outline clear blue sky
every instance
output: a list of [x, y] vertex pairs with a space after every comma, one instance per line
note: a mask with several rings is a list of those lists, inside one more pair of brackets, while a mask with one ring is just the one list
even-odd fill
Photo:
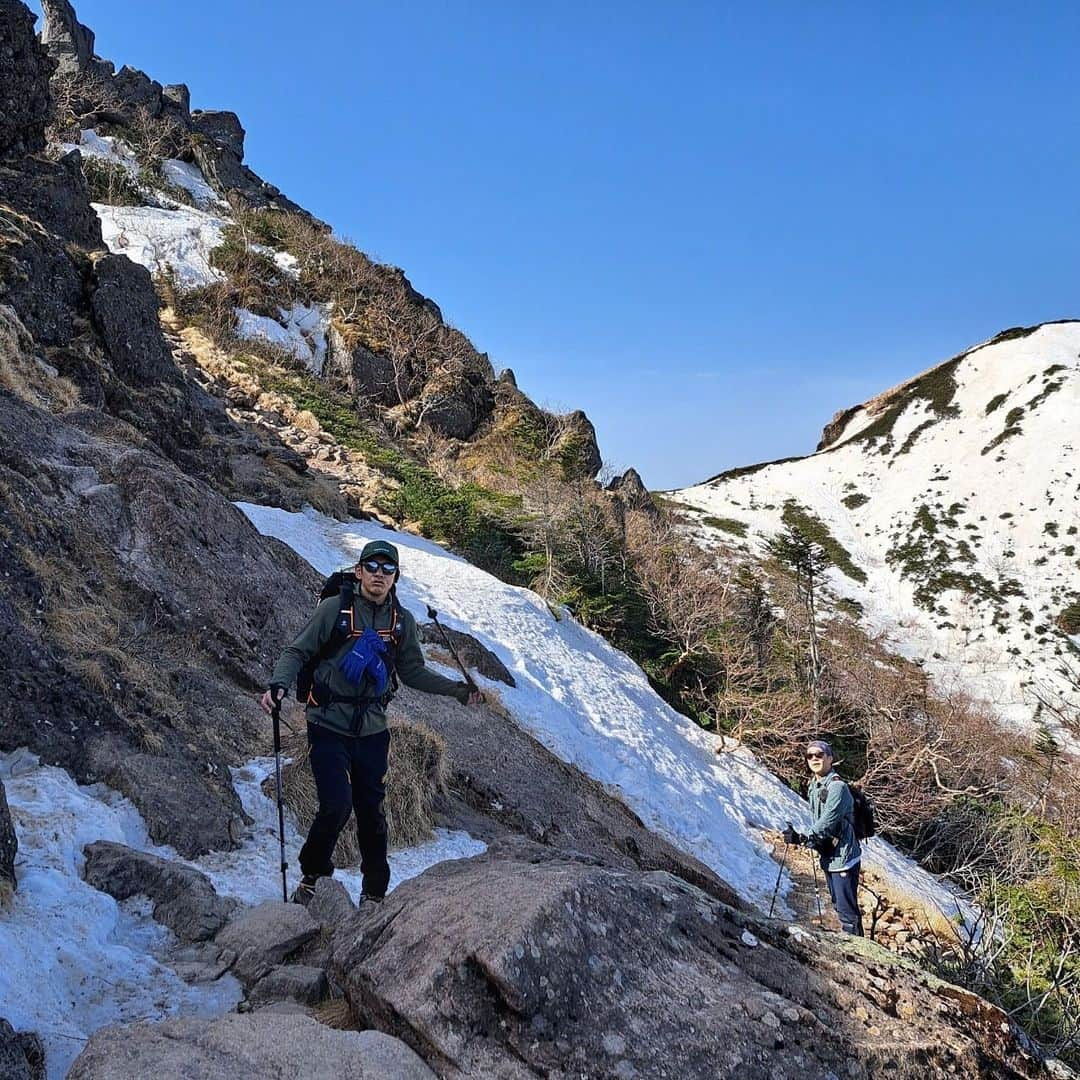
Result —
[[195, 107], [235, 109], [247, 129], [248, 164], [373, 256], [394, 263], [536, 401], [586, 411], [596, 424], [605, 459], [619, 468], [635, 464], [653, 489], [688, 484], [730, 466], [811, 451], [829, 416], [1009, 325], [1080, 315], [1080, 81], [1077, 76], [1080, 6], [1074, 3], [619, 3], [519, 2], [289, 3], [279, 0], [131, 4], [129, 0], [81, 0], [77, 12], [97, 33], [99, 55], [141, 68], [162, 82], [187, 81]]

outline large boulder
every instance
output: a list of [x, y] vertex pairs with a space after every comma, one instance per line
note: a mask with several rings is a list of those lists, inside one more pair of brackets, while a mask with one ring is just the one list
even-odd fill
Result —
[[229, 950], [238, 956], [233, 971], [247, 983], [257, 981], [291, 957], [319, 933], [320, 925], [302, 905], [268, 901], [241, 912], [218, 933], [216, 943], [220, 948]]
[[15, 860], [18, 849], [18, 840], [11, 817], [2, 780], [0, 780], [0, 908], [16, 887]]
[[341, 983], [356, 1017], [415, 1046], [443, 1075], [521, 1078], [549, 1075], [603, 1077], [737, 1077], [741, 1080], [797, 1080], [888, 1075], [1034, 1077], [1046, 1074], [1013, 1034], [1003, 1013], [914, 969], [908, 970], [878, 946], [802, 934], [799, 941], [775, 924], [756, 923], [668, 874], [620, 872], [517, 844], [468, 860], [443, 863], [398, 887], [375, 911], [361, 912], [337, 938], [331, 976]]
[[45, 128], [51, 108], [49, 80], [54, 64], [40, 44], [34, 32], [34, 16], [20, 0], [0, 0], [0, 157], [18, 157], [43, 150], [45, 146]]
[[191, 867], [109, 841], [95, 841], [85, 848], [84, 878], [88, 884], [118, 900], [124, 900], [136, 895], [145, 895], [153, 902], [154, 919], [171, 929], [182, 942], [199, 942], [211, 939], [221, 930], [236, 907], [236, 902], [219, 896], [207, 876]]
[[91, 302], [94, 315], [114, 370], [125, 381], [138, 385], [153, 384], [170, 375], [176, 377], [176, 367], [161, 332], [158, 315], [159, 301], [148, 270], [122, 255], [108, 254], [98, 259], [94, 267], [94, 288]]
[[327, 1077], [336, 1080], [435, 1080], [435, 1075], [410, 1048], [383, 1033], [334, 1030], [301, 1013], [262, 1010], [253, 1013], [228, 1015], [215, 1020], [189, 1019], [106, 1028], [94, 1034], [68, 1074], [68, 1080], [130, 1080], [134, 1077], [152, 1077], [156, 1080], [289, 1080]]
[[4, 1019], [0, 1018], [0, 1079], [5, 1080], [45, 1080], [45, 1058], [44, 1049], [39, 1037], [34, 1033], [15, 1032], [11, 1025]]
[[117, 93], [126, 107], [125, 111], [130, 114], [144, 112], [154, 119], [161, 115], [163, 103], [162, 97], [163, 93], [161, 84], [152, 79], [142, 71], [125, 65], [113, 76], [112, 87]]
[[55, 163], [40, 157], [25, 158], [17, 163], [0, 164], [0, 199], [21, 214], [38, 222], [51, 233], [84, 249], [103, 249], [103, 244], [100, 219], [91, 206], [89, 192], [81, 165], [81, 153], [74, 149]]
[[426, 384], [419, 398], [417, 420], [419, 426], [427, 427], [445, 437], [463, 440], [469, 438], [494, 409], [495, 398], [489, 383], [480, 372], [467, 371], [457, 374], [440, 374]]
[[222, 110], [195, 110], [191, 115], [192, 130], [231, 152], [238, 161], [242, 160], [244, 153], [245, 132], [236, 113]]
[[445, 649], [448, 643], [465, 666], [492, 680], [499, 681], [511, 687], [516, 687], [516, 680], [500, 659], [496, 655], [473, 636], [454, 629], [430, 622], [418, 625], [420, 641]]
[[44, 18], [41, 36], [41, 42], [56, 62], [58, 73], [66, 75], [79, 74], [89, 69], [94, 56], [94, 33], [78, 21], [74, 8], [67, 0], [40, 0]]

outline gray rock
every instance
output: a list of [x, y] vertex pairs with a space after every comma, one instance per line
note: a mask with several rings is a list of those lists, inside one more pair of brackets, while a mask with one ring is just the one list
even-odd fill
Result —
[[329, 986], [325, 971], [321, 968], [308, 965], [292, 964], [275, 967], [259, 980], [251, 989], [251, 1001], [273, 1001], [290, 1000], [309, 1005], [316, 1005], [328, 995]]
[[190, 763], [182, 757], [164, 756], [101, 744], [95, 751], [93, 762], [96, 770], [106, 783], [132, 800], [144, 818], [151, 838], [157, 843], [172, 845], [183, 857], [192, 858], [209, 850], [230, 850], [240, 832], [238, 808], [223, 805], [219, 789], [202, 776], [190, 774]]
[[162, 110], [179, 121], [186, 127], [190, 126], [190, 92], [187, 84], [168, 84], [162, 88]]
[[[499, 658], [490, 650], [471, 635], [448, 627], [443, 627], [451, 645], [467, 668], [472, 669], [490, 679], [502, 682], [511, 687], [515, 687], [516, 683], [512, 675]], [[434, 622], [419, 624], [420, 641], [446, 649], [446, 640]]]
[[140, 70], [125, 65], [112, 79], [112, 86], [129, 110], [145, 110], [151, 117], [156, 118], [162, 113], [162, 86]]
[[0, 157], [18, 157], [43, 150], [45, 146], [45, 127], [51, 108], [49, 79], [55, 64], [40, 44], [34, 32], [34, 17], [26, 6], [18, 0], [0, 0]]
[[191, 125], [193, 131], [208, 138], [221, 147], [230, 151], [238, 161], [242, 161], [244, 153], [245, 132], [235, 112], [219, 110], [195, 110], [191, 115]]
[[60, 74], [77, 74], [85, 71], [90, 67], [94, 54], [94, 33], [78, 21], [74, 8], [67, 0], [40, 0], [44, 18], [40, 39], [50, 55], [56, 60]]
[[[395, 381], [394, 365], [388, 357], [370, 351], [359, 342], [351, 342], [337, 327], [332, 325], [328, 339], [327, 373], [333, 372], [344, 378], [350, 394], [366, 403], [387, 406], [399, 405], [399, 396]], [[402, 396], [409, 397], [413, 389], [407, 377], [402, 388]]]
[[435, 1080], [435, 1074], [404, 1043], [378, 1032], [336, 1031], [303, 1014], [265, 1009], [243, 1014], [232, 1014], [215, 1020], [189, 1019], [108, 1028], [95, 1033], [68, 1073], [68, 1080], [129, 1080], [133, 1077], [152, 1077], [156, 1080], [291, 1080]]
[[440, 376], [428, 383], [420, 396], [418, 423], [448, 438], [468, 439], [494, 409], [495, 398], [489, 383], [478, 373], [468, 372], [456, 377]]
[[16, 887], [15, 860], [18, 850], [18, 840], [11, 817], [2, 780], [0, 780], [0, 908], [4, 904], [7, 894], [13, 893]]
[[91, 206], [89, 193], [82, 168], [80, 151], [74, 150], [55, 162], [36, 157], [21, 160], [17, 166], [0, 164], [0, 198], [20, 213], [39, 222], [52, 233], [83, 248], [99, 250], [103, 248], [100, 219]]
[[321, 877], [316, 886], [314, 895], [307, 906], [307, 911], [322, 929], [333, 933], [359, 910], [342, 883], [331, 877]]
[[34, 1033], [17, 1033], [7, 1021], [0, 1017], [0, 1080], [45, 1080], [45, 1054], [40, 1038]]
[[94, 267], [94, 288], [91, 303], [95, 319], [103, 338], [115, 371], [126, 381], [135, 385], [156, 383], [169, 374], [175, 374], [175, 364], [162, 336], [158, 319], [159, 301], [148, 270], [121, 255], [108, 254], [98, 259]]
[[[812, 935], [796, 944], [776, 925], [752, 920], [665, 873], [617, 872], [521, 842], [492, 846], [484, 856], [440, 864], [397, 887], [375, 911], [353, 921], [337, 938], [329, 975], [342, 986], [356, 1019], [420, 1047], [445, 1076], [588, 1076], [592, 1078], [663, 1077], [816, 1078], [845, 1073], [853, 1060], [857, 1076], [901, 1074], [916, 1060], [923, 1076], [1036, 1076], [1039, 1068], [996, 1009], [965, 994], [961, 1008], [947, 1004], [961, 992], [899, 965], [872, 943]], [[791, 1011], [820, 1018], [821, 1028], [779, 1023]], [[749, 928], [760, 943], [750, 948], [741, 936]], [[888, 994], [881, 994], [883, 966], [888, 967]]]
[[220, 931], [236, 907], [236, 901], [218, 896], [207, 876], [190, 867], [108, 841], [96, 841], [85, 848], [85, 865], [83, 875], [87, 883], [119, 900], [145, 894], [154, 904], [154, 918], [173, 931], [182, 942], [205, 942]]
[[239, 978], [249, 984], [258, 980], [314, 938], [319, 933], [319, 925], [302, 905], [268, 901], [242, 912], [228, 923], [217, 936], [215, 943], [220, 947], [234, 951], [238, 957], [233, 969]]

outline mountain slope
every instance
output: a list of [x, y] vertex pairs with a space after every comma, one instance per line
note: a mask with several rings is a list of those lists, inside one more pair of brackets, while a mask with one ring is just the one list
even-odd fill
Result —
[[1041, 701], [1073, 700], [1074, 690], [1061, 674], [1062, 664], [1077, 663], [1078, 630], [1067, 613], [1080, 589], [1080, 322], [1060, 322], [1006, 332], [857, 407], [840, 412], [827, 427], [817, 452], [807, 457], [732, 470], [670, 496], [695, 510], [691, 528], [702, 543], [723, 540], [749, 551], [763, 552], [763, 542], [792, 522], [822, 542], [833, 559], [827, 580], [834, 595], [858, 602], [867, 630], [884, 633], [896, 651], [921, 662], [942, 690], [958, 689], [989, 706], [1005, 722], [1033, 734], [1043, 722], [1065, 741], [1076, 741]]

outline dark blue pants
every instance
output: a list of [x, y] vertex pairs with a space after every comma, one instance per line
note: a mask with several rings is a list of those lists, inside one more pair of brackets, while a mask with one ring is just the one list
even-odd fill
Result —
[[363, 893], [382, 898], [388, 888], [390, 873], [387, 857], [387, 827], [383, 809], [390, 734], [386, 731], [362, 737], [341, 735], [317, 725], [308, 724], [310, 762], [318, 796], [319, 808], [298, 859], [304, 875], [330, 876], [333, 872], [332, 854], [337, 840], [351, 813], [355, 813], [361, 860]]
[[858, 888], [861, 863], [857, 863], [846, 871], [834, 872], [825, 871], [825, 876], [831, 899], [845, 932], [853, 935], [864, 936], [861, 913], [858, 903]]

